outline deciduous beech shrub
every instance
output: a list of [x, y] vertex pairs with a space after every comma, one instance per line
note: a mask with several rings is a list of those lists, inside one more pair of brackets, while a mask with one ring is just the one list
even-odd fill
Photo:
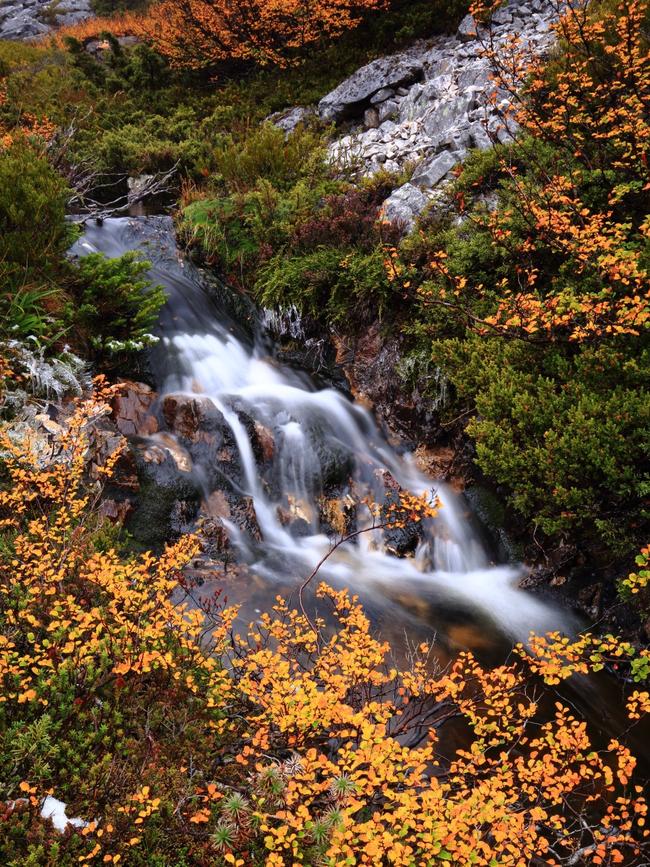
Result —
[[[520, 128], [516, 140], [468, 159], [450, 193], [450, 212], [463, 216], [460, 226], [443, 216], [422, 223], [421, 230], [387, 258], [387, 273], [397, 289], [408, 291], [416, 306], [404, 327], [414, 336], [415, 354], [442, 367], [454, 387], [446, 420], [462, 418], [476, 445], [476, 462], [486, 476], [508, 489], [515, 509], [554, 542], [581, 539], [608, 558], [612, 552], [630, 554], [644, 541], [647, 522], [647, 398], [649, 297], [648, 230], [650, 67], [646, 26], [648, 2], [618, 4], [576, 3], [562, 10], [556, 27], [561, 45], [550, 63], [534, 57], [516, 38], [499, 51], [492, 45], [489, 27], [482, 34], [499, 90], [512, 95], [512, 109], [503, 124]], [[486, 20], [497, 4], [480, 3], [473, 12]]]
[[231, 59], [282, 65], [311, 45], [339, 35], [359, 23], [362, 12], [387, 6], [387, 0], [317, 0], [307, 3], [302, 0], [284, 0], [280, 3], [269, 0], [183, 0], [179, 3], [162, 1], [151, 9], [149, 15], [136, 21], [136, 33], [152, 41], [158, 51], [178, 66], [203, 67]]
[[[647, 655], [612, 640], [585, 636], [574, 644], [554, 635], [533, 641], [532, 657], [520, 647], [518, 661], [487, 670], [465, 652], [445, 671], [432, 670], [429, 646], [421, 645], [409, 667], [393, 667], [389, 647], [375, 637], [363, 609], [348, 593], [323, 586], [317, 592], [330, 617], [313, 623], [281, 600], [244, 635], [231, 634], [235, 611], [209, 601], [199, 610], [183, 598], [182, 566], [196, 553], [196, 541], [188, 536], [156, 557], [128, 555], [98, 515], [99, 489], [119, 460], [120, 450], [98, 449], [102, 419], [113, 391], [100, 384], [92, 398], [79, 402], [52, 440], [49, 459], [38, 459], [30, 441], [3, 434], [4, 482], [0, 496], [0, 753], [3, 771], [0, 787], [0, 853], [6, 865], [79, 863], [272, 865], [317, 864], [395, 864], [524, 865], [532, 863], [640, 864], [647, 860], [646, 802], [635, 782], [635, 759], [619, 739], [595, 750], [585, 723], [559, 701], [548, 713], [531, 691], [530, 676], [536, 672], [550, 683], [628, 657], [634, 678], [647, 678]], [[66, 802], [68, 814], [88, 821], [60, 834], [40, 817], [40, 804], [49, 791]], [[439, 731], [452, 720], [463, 721], [467, 743], [451, 755], [439, 752]], [[650, 709], [646, 691], [635, 690], [627, 701], [632, 723]]]

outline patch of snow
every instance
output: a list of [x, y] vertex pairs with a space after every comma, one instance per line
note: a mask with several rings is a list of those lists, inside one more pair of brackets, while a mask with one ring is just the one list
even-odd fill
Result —
[[88, 822], [80, 818], [68, 818], [66, 814], [66, 804], [60, 800], [48, 794], [44, 800], [41, 809], [41, 818], [50, 820], [57, 831], [64, 833], [68, 825], [78, 828], [83, 828], [88, 826]]

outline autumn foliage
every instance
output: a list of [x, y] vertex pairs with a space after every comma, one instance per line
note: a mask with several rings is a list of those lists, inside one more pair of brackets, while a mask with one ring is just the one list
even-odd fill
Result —
[[163, 0], [150, 9], [148, 14], [137, 22], [135, 34], [150, 40], [155, 48], [176, 66], [200, 68], [226, 60], [240, 60], [283, 65], [310, 45], [337, 36], [358, 23], [361, 13], [386, 6], [385, 0], [242, 0]]
[[[0, 799], [4, 862], [22, 863], [32, 839], [44, 864], [101, 863], [143, 864], [156, 855], [173, 864], [181, 851], [191, 864], [431, 864], [486, 865], [642, 863], [647, 805], [634, 780], [636, 760], [618, 739], [596, 751], [585, 723], [563, 702], [549, 702], [531, 678], [537, 673], [552, 685], [619, 653], [612, 642], [598, 649], [596, 638], [571, 647], [558, 636], [534, 642], [532, 658], [520, 647], [517, 661], [487, 669], [466, 652], [445, 670], [436, 670], [428, 644], [417, 648], [408, 666], [395, 667], [389, 646], [374, 636], [367, 616], [351, 595], [322, 586], [318, 592], [327, 620], [312, 622], [281, 600], [244, 635], [233, 634], [234, 610], [209, 602], [198, 607], [180, 568], [196, 551], [196, 540], [187, 537], [158, 557], [129, 555], [116, 549], [97, 509], [102, 484], [120, 459], [121, 446], [98, 454], [98, 435], [112, 392], [102, 385], [93, 398], [81, 402], [51, 439], [49, 455], [37, 450], [29, 438], [3, 437], [7, 480], [0, 496], [4, 542], [0, 552], [0, 749], [7, 760]], [[60, 835], [39, 818], [41, 800], [49, 791], [69, 803], [68, 813], [89, 821]], [[649, 710], [646, 691], [628, 697], [631, 723]], [[450, 723], [464, 731], [462, 747], [450, 751], [443, 738]]]
[[[440, 304], [465, 315], [471, 326], [481, 333], [547, 341], [593, 341], [617, 335], [639, 335], [647, 329], [650, 318], [649, 278], [644, 251], [650, 237], [650, 223], [646, 207], [650, 185], [648, 154], [650, 145], [650, 58], [645, 25], [649, 5], [641, 0], [608, 11], [589, 3], [558, 4], [557, 34], [563, 50], [550, 64], [514, 35], [504, 44], [493, 42], [488, 19], [499, 2], [478, 2], [472, 7], [476, 18], [486, 25], [479, 31], [493, 72], [495, 100], [507, 93], [512, 101], [503, 114], [502, 140], [516, 134], [519, 141], [502, 150], [500, 171], [511, 187], [510, 205], [481, 218], [495, 249], [505, 249], [517, 265], [514, 277], [503, 277], [494, 289], [474, 284], [470, 275], [450, 275], [439, 256], [432, 263], [437, 289], [423, 292], [424, 303]], [[490, 313], [470, 314], [464, 299], [481, 296], [494, 307]]]

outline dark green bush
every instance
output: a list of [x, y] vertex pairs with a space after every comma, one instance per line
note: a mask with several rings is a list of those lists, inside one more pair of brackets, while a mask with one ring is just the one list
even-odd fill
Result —
[[511, 491], [511, 502], [519, 514], [539, 527], [549, 537], [582, 537], [615, 550], [629, 553], [646, 517], [641, 504], [650, 492], [650, 475], [647, 470], [650, 448], [649, 350], [636, 354], [629, 345], [586, 347], [569, 356], [560, 349], [535, 347], [524, 342], [474, 336], [463, 339], [437, 340], [432, 345], [432, 359], [443, 367], [455, 389], [456, 401], [453, 412], [462, 407], [476, 410], [467, 430], [476, 443], [476, 460], [483, 473]]
[[0, 151], [0, 262], [16, 271], [28, 267], [42, 268], [48, 257], [55, 257], [64, 251], [70, 238], [70, 232], [65, 220], [65, 210], [69, 191], [66, 183], [34, 149], [24, 142], [17, 142], [8, 150]]
[[97, 356], [105, 360], [110, 356], [139, 351], [157, 339], [149, 333], [156, 321], [158, 313], [166, 298], [164, 291], [161, 287], [154, 287], [144, 275], [150, 266], [148, 262], [139, 259], [135, 253], [127, 253], [118, 258], [109, 259], [101, 254], [90, 254], [79, 261], [72, 290], [76, 303], [69, 309], [68, 314], [76, 329], [80, 329]]
[[317, 132], [299, 127], [294, 133], [286, 137], [284, 131], [269, 122], [253, 129], [243, 142], [237, 142], [232, 137], [216, 151], [216, 167], [228, 189], [241, 192], [256, 186], [261, 179], [266, 180], [279, 189], [288, 189], [301, 178], [323, 174], [322, 168], [325, 152], [322, 136]]
[[384, 268], [384, 254], [380, 247], [367, 253], [357, 250], [323, 246], [301, 256], [287, 257], [284, 253], [274, 257], [260, 269], [256, 290], [260, 303], [268, 307], [287, 307], [293, 305], [303, 312], [332, 324], [344, 324], [349, 331], [355, 330], [385, 312], [392, 298], [393, 292]]

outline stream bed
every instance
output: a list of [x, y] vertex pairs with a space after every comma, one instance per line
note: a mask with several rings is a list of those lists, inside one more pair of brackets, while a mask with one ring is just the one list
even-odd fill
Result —
[[[79, 256], [98, 251], [112, 258], [134, 249], [152, 262], [151, 279], [165, 288], [169, 300], [161, 312], [151, 363], [156, 389], [155, 410], [165, 430], [139, 431], [134, 439], [141, 450], [164, 452], [180, 481], [196, 493], [197, 513], [186, 518], [190, 530], [198, 517], [216, 517], [227, 535], [231, 568], [202, 568], [203, 593], [222, 592], [241, 607], [238, 625], [243, 629], [280, 596], [296, 605], [299, 587], [345, 532], [364, 530], [327, 556], [311, 586], [307, 603], [312, 614], [319, 613], [314, 588], [320, 580], [358, 595], [379, 634], [389, 642], [398, 661], [421, 641], [433, 642], [432, 664], [443, 666], [458, 652], [469, 648], [486, 664], [502, 662], [517, 642], [525, 643], [531, 631], [575, 633], [583, 626], [572, 612], [517, 586], [526, 569], [520, 564], [494, 562], [463, 496], [419, 472], [408, 454], [399, 454], [382, 436], [369, 412], [339, 390], [318, 387], [305, 372], [279, 364], [263, 328], [242, 327], [214, 294], [204, 274], [178, 254], [171, 217], [112, 218], [89, 226], [71, 252]], [[362, 500], [387, 503], [399, 490], [438, 500], [438, 515], [421, 523], [416, 532], [371, 529], [371, 515]], [[607, 680], [582, 679], [571, 687], [572, 698], [599, 727], [614, 730], [623, 723], [621, 689]], [[338, 535], [324, 518], [323, 503], [344, 503]], [[179, 413], [195, 427], [178, 425]]]

